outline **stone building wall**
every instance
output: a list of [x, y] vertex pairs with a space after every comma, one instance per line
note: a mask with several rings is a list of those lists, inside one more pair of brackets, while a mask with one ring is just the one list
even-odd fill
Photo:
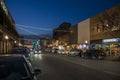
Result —
[[96, 40], [108, 38], [113, 38], [120, 37], [120, 5], [118, 5], [116, 6], [111, 8], [95, 16], [90, 18], [90, 40]]

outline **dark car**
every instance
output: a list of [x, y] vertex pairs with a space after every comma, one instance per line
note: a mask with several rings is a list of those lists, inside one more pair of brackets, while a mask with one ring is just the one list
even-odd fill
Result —
[[12, 48], [10, 52], [10, 54], [19, 54], [24, 55], [29, 61], [30, 59], [30, 53], [28, 49], [24, 47], [15, 47], [17, 48]]
[[103, 59], [105, 55], [105, 53], [101, 50], [88, 50], [87, 52], [86, 50], [85, 56], [86, 58], [99, 59]]
[[12, 55], [8, 54], [10, 55], [0, 55], [0, 80], [36, 80], [36, 79], [35, 75], [39, 73], [41, 71], [39, 69], [35, 69], [34, 71], [29, 61], [27, 60], [26, 59], [23, 55]]
[[34, 54], [41, 54], [42, 52], [42, 50], [40, 49], [35, 49], [34, 52]]

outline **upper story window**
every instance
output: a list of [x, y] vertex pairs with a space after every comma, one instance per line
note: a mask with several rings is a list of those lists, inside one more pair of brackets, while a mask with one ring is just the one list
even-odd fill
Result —
[[102, 28], [99, 23], [98, 25], [97, 23], [97, 33], [98, 33], [102, 32]]
[[101, 31], [101, 30], [98, 26], [97, 31], [99, 34]]
[[111, 30], [111, 31], [115, 31], [120, 29], [119, 26], [113, 26]]

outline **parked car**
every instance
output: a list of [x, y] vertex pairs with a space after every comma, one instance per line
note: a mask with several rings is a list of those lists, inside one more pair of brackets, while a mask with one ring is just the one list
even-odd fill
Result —
[[17, 55], [13, 54], [15, 55], [7, 54], [5, 55], [0, 55], [0, 80], [37, 80], [36, 77], [36, 75], [40, 73], [41, 72], [40, 69], [34, 69], [33, 71], [33, 69], [30, 62], [27, 60], [26, 61], [26, 57], [23, 55]]
[[52, 50], [50, 48], [46, 48], [45, 51], [46, 52], [50, 52]]
[[69, 51], [67, 50], [58, 50], [57, 53], [59, 54], [68, 55]]
[[58, 54], [62, 54], [63, 50], [58, 50], [57, 52]]
[[24, 55], [29, 61], [30, 59], [30, 53], [28, 49], [24, 47], [15, 47], [17, 48], [12, 48], [10, 52], [10, 54], [19, 54]]
[[58, 49], [52, 49], [51, 52], [53, 53], [57, 53], [58, 51]]
[[70, 52], [68, 54], [68, 56], [80, 56], [81, 53], [82, 51], [83, 50], [74, 49], [70, 50]]
[[105, 55], [105, 53], [101, 50], [88, 50], [85, 54], [86, 59], [87, 58], [98, 59], [103, 59]]

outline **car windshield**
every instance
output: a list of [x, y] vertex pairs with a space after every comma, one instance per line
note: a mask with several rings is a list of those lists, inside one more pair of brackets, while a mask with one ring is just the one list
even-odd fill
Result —
[[27, 50], [25, 49], [14, 49], [10, 52], [17, 54], [26, 54], [27, 52]]
[[20, 80], [22, 79], [20, 78], [27, 77], [29, 76], [27, 68], [26, 63], [20, 62], [0, 62], [0, 80]]

